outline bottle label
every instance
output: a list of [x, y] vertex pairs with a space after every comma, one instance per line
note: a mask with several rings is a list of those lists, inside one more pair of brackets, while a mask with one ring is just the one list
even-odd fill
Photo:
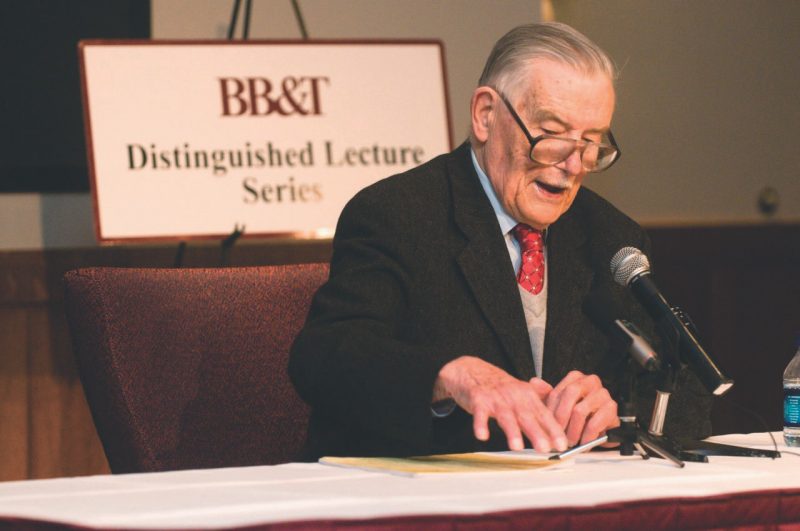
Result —
[[796, 387], [784, 387], [784, 426], [792, 428], [800, 428], [800, 387]]

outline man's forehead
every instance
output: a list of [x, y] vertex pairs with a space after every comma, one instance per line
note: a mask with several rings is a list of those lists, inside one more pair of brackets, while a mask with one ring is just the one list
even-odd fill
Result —
[[531, 58], [515, 76], [516, 80], [511, 80], [508, 84], [514, 87], [513, 92], [519, 92], [521, 96], [540, 90], [545, 90], [558, 87], [567, 88], [584, 85], [588, 82], [599, 82], [603, 85], [607, 85], [613, 93], [614, 87], [614, 82], [609, 76], [601, 71], [582, 68], [558, 60], [546, 58]]
[[583, 124], [587, 131], [604, 133], [608, 129], [615, 102], [615, 94], [612, 80], [605, 74], [598, 72], [589, 73], [562, 62], [544, 58], [538, 58], [530, 61], [524, 76], [517, 85], [517, 100], [527, 118], [539, 122], [550, 120], [561, 124], [570, 129], [578, 128], [576, 123], [571, 123], [577, 118], [591, 118], [592, 124]]

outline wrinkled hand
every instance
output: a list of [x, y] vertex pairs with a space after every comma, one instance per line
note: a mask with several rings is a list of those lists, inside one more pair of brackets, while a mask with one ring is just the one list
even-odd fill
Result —
[[579, 443], [585, 443], [602, 435], [609, 429], [620, 426], [617, 410], [617, 405], [596, 375], [586, 375], [578, 371], [571, 371], [566, 377], [553, 388], [546, 398], [547, 409], [551, 411], [559, 425], [565, 432], [569, 445], [573, 446]]
[[577, 385], [562, 386], [552, 409], [545, 402], [555, 390], [547, 383], [536, 377], [527, 382], [515, 378], [503, 370], [476, 357], [463, 356], [446, 364], [440, 371], [434, 386], [434, 401], [445, 398], [451, 398], [461, 407], [473, 415], [473, 429], [476, 438], [485, 442], [489, 437], [488, 420], [493, 417], [505, 434], [511, 451], [524, 449], [523, 434], [530, 440], [536, 450], [542, 452], [566, 450], [568, 440], [564, 430], [565, 425], [574, 430], [579, 428], [578, 417], [572, 424], [560, 422], [553, 413], [557, 411], [561, 416], [575, 396], [580, 396], [581, 387]]

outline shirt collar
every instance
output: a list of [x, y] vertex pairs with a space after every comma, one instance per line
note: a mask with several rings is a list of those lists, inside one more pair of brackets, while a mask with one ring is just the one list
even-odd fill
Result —
[[500, 226], [503, 235], [507, 234], [519, 223], [510, 215], [506, 211], [499, 201], [488, 177], [479, 165], [473, 149], [470, 150], [472, 161], [482, 187], [492, 206]]

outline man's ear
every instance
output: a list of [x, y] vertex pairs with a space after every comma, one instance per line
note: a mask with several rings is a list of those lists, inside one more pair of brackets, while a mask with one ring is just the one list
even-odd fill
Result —
[[472, 96], [471, 103], [471, 124], [473, 137], [479, 142], [484, 143], [488, 139], [489, 131], [489, 127], [494, 118], [494, 113], [496, 109], [497, 98], [496, 94], [490, 87], [482, 86], [475, 89]]

